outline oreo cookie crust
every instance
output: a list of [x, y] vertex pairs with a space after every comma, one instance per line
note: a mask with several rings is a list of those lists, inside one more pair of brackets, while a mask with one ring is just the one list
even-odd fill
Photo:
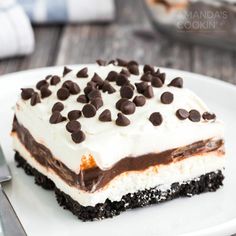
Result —
[[17, 167], [23, 168], [26, 174], [29, 175], [34, 176], [35, 182], [36, 184], [41, 186], [45, 189], [54, 190], [56, 195], [56, 198], [60, 206], [70, 211], [75, 215], [82, 221], [90, 221], [99, 220], [107, 218], [111, 218], [118, 215], [123, 212], [129, 209], [138, 208], [153, 204], [155, 204], [166, 201], [181, 197], [191, 197], [198, 194], [206, 192], [213, 192], [220, 188], [223, 184], [224, 177], [221, 170], [204, 174], [197, 178], [192, 179], [182, 183], [174, 182], [168, 190], [162, 191], [157, 187], [124, 195], [120, 201], [113, 201], [113, 202], [108, 199], [103, 203], [99, 203], [94, 206], [83, 206], [74, 200], [68, 195], [57, 188], [53, 182], [34, 168], [27, 163], [24, 158], [20, 156], [17, 151], [15, 155], [15, 160], [17, 163]]

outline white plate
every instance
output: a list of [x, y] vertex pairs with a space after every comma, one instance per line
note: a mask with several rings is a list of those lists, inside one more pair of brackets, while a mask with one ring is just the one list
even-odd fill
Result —
[[20, 169], [16, 168], [13, 158], [14, 154], [11, 147], [11, 142], [10, 133], [13, 114], [11, 108], [15, 103], [21, 87], [29, 85], [44, 77], [48, 74], [61, 73], [62, 67], [53, 67], [34, 70], [6, 75], [0, 78], [0, 140], [5, 153], [13, 175], [13, 181], [5, 186], [6, 191], [11, 201], [29, 236], [54, 235], [109, 235], [186, 235], [227, 235], [236, 233], [236, 152], [235, 144], [236, 138], [236, 87], [232, 85], [204, 76], [170, 69], [163, 69], [167, 74], [171, 78], [178, 76], [185, 78], [185, 85], [193, 90], [202, 98], [206, 101], [210, 108], [220, 116], [226, 123], [226, 150], [228, 155], [225, 184], [223, 188], [214, 193], [207, 193], [190, 198], [184, 198], [140, 209], [128, 211], [117, 217], [101, 221], [83, 223], [74, 216], [68, 211], [63, 210], [57, 203], [53, 192], [44, 190], [34, 184], [33, 178], [28, 176]]

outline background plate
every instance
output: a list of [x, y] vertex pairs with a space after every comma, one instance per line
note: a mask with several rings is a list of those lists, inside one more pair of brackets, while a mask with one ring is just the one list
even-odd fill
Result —
[[13, 160], [14, 152], [12, 151], [10, 133], [13, 114], [12, 108], [22, 87], [32, 84], [50, 74], [62, 74], [62, 67], [52, 67], [11, 74], [0, 77], [0, 141], [2, 145], [13, 175], [13, 181], [4, 186], [11, 201], [29, 236], [54, 235], [104, 235], [108, 234], [117, 235], [199, 235], [228, 235], [236, 232], [236, 206], [235, 202], [236, 196], [236, 152], [235, 148], [236, 132], [236, 87], [232, 85], [204, 76], [181, 71], [162, 68], [169, 78], [180, 76], [184, 78], [185, 86], [190, 88], [198, 94], [209, 106], [226, 124], [226, 143], [227, 159], [226, 178], [224, 187], [215, 193], [207, 193], [191, 198], [178, 199], [168, 202], [140, 209], [129, 211], [114, 218], [101, 221], [91, 222], [84, 223], [80, 221], [68, 211], [63, 210], [57, 203], [53, 192], [44, 190], [34, 184], [33, 178], [26, 176], [22, 169], [17, 169]]

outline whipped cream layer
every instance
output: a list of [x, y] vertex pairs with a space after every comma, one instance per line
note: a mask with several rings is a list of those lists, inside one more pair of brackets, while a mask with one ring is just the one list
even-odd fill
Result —
[[[123, 67], [111, 65], [103, 66], [92, 65], [88, 67], [89, 78], [77, 78], [76, 73], [85, 66], [78, 66], [78, 68], [61, 78], [61, 82], [55, 86], [48, 87], [52, 92], [51, 96], [47, 98], [41, 99], [41, 103], [34, 106], [30, 106], [30, 100], [26, 101], [20, 98], [17, 103], [15, 108], [15, 112], [18, 122], [28, 129], [36, 141], [44, 145], [50, 150], [54, 157], [62, 162], [75, 173], [80, 173], [81, 156], [87, 156], [92, 155], [100, 169], [108, 169], [121, 159], [129, 156], [134, 157], [153, 152], [161, 152], [166, 150], [191, 144], [200, 140], [205, 140], [211, 138], [223, 139], [223, 125], [219, 120], [207, 121], [193, 122], [189, 120], [179, 120], [175, 114], [178, 109], [184, 109], [188, 110], [195, 109], [202, 113], [209, 110], [205, 104], [193, 93], [189, 90], [185, 88], [168, 87], [167, 85], [172, 78], [167, 78], [165, 84], [160, 88], [153, 87], [154, 93], [154, 97], [150, 99], [146, 99], [146, 104], [142, 107], [136, 107], [135, 113], [127, 116], [131, 122], [129, 126], [123, 127], [115, 125], [118, 111], [115, 107], [116, 102], [120, 99], [120, 87], [115, 84], [115, 82], [110, 82], [116, 90], [114, 94], [102, 93], [102, 97], [104, 105], [98, 110], [96, 116], [90, 118], [80, 117], [79, 121], [86, 136], [85, 142], [77, 144], [72, 141], [71, 135], [65, 128], [67, 122], [63, 122], [56, 124], [49, 123], [52, 108], [55, 103], [59, 101], [56, 94], [57, 91], [66, 80], [71, 80], [79, 85], [81, 89], [81, 95], [84, 88], [96, 72], [103, 80], [111, 70], [120, 72]], [[66, 117], [70, 110], [82, 110], [84, 104], [76, 102], [78, 95], [71, 95], [68, 99], [62, 102], [65, 107], [61, 114]], [[163, 118], [163, 123], [159, 126], [154, 126], [149, 120], [149, 116], [154, 112], [160, 112]], [[174, 96], [174, 101], [168, 105], [160, 103], [160, 97], [162, 93], [167, 91], [171, 92]], [[112, 122], [102, 122], [98, 120], [99, 115], [106, 109], [110, 109], [112, 116]], [[128, 80], [133, 84], [140, 81], [142, 73], [142, 67], [140, 67], [140, 76], [131, 75]], [[139, 95], [135, 89], [133, 97]]]
[[18, 151], [21, 156], [33, 167], [53, 181], [58, 188], [80, 204], [84, 206], [94, 206], [98, 203], [104, 203], [106, 199], [110, 199], [112, 201], [120, 201], [123, 196], [129, 193], [135, 193], [135, 192], [156, 187], [163, 191], [170, 189], [172, 183], [178, 182], [182, 183], [200, 176], [207, 173], [219, 170], [223, 170], [225, 165], [225, 157], [221, 151], [215, 151], [199, 155], [196, 155], [168, 165], [162, 165], [150, 167], [144, 171], [132, 171], [123, 173], [112, 180], [103, 188], [91, 193], [81, 190], [75, 187], [70, 186], [65, 182], [52, 170], [41, 165], [35, 160], [18, 139], [15, 134], [13, 137], [13, 143], [14, 149]]

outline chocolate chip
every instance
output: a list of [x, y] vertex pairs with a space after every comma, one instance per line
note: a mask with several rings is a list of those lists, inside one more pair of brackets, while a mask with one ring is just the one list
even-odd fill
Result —
[[75, 95], [79, 93], [80, 93], [80, 88], [78, 84], [76, 83], [72, 83], [69, 89], [70, 94]]
[[41, 94], [41, 98], [45, 98], [50, 96], [52, 93], [47, 87], [48, 86], [43, 86], [43, 88], [42, 86], [40, 90]]
[[31, 101], [30, 100], [31, 106], [35, 106], [37, 104], [41, 102], [40, 99], [39, 94], [35, 92], [35, 93], [32, 94]]
[[63, 77], [67, 74], [71, 72], [72, 70], [65, 66], [63, 72]]
[[90, 104], [86, 104], [86, 106], [85, 104], [82, 110], [83, 115], [87, 118], [90, 118], [95, 116], [96, 114], [96, 107], [94, 105]]
[[109, 66], [109, 64], [113, 64], [114, 66], [115, 62], [115, 59], [114, 61], [113, 59], [109, 61], [108, 64]]
[[55, 113], [54, 111], [50, 118], [50, 120], [49, 120], [51, 124], [55, 124], [65, 121], [66, 119], [67, 118], [63, 117], [59, 111], [55, 111]]
[[100, 66], [106, 66], [106, 61], [101, 59], [97, 59], [99, 60], [96, 60], [97, 64]]
[[87, 85], [84, 89], [85, 96], [86, 95], [88, 95], [91, 91], [96, 90], [97, 90], [96, 86]]
[[126, 98], [121, 98], [123, 99], [119, 99], [116, 103], [116, 109], [120, 110], [121, 109], [121, 105], [126, 101], [128, 101], [128, 99]]
[[70, 87], [73, 83], [74, 82], [70, 80], [66, 80], [62, 85], [62, 87], [67, 88], [69, 90]]
[[124, 67], [128, 65], [128, 62], [122, 59], [118, 58], [116, 59], [117, 63], [118, 66], [123, 66]]
[[176, 111], [176, 115], [180, 120], [184, 120], [188, 118], [189, 116], [189, 112], [187, 110], [183, 109], [179, 109]]
[[165, 92], [161, 95], [160, 99], [163, 104], [168, 104], [172, 103], [174, 99], [174, 95], [170, 92]]
[[143, 71], [144, 73], [148, 72], [152, 73], [156, 72], [154, 71], [154, 67], [151, 66], [146, 64], [145, 66], [144, 64]]
[[157, 87], [158, 88], [163, 86], [162, 80], [158, 77], [152, 77], [152, 79], [151, 83], [153, 87]]
[[128, 62], [127, 67], [131, 66], [135, 65], [133, 66], [138, 66], [138, 62], [133, 60], [132, 60]]
[[140, 80], [148, 82], [151, 82], [152, 78], [152, 76], [148, 71], [147, 73], [143, 74], [140, 79]]
[[69, 112], [67, 116], [68, 116], [68, 118], [70, 121], [79, 119], [82, 115], [82, 112], [79, 110], [73, 110]]
[[130, 86], [124, 85], [126, 86], [122, 86], [120, 90], [120, 96], [123, 98], [128, 98], [128, 99], [132, 98], [134, 93], [132, 88]]
[[193, 122], [199, 122], [201, 118], [201, 117], [200, 113], [196, 110], [191, 110], [189, 113], [189, 119]]
[[103, 93], [104, 92], [108, 92], [108, 94], [111, 94], [117, 91], [115, 89], [108, 81], [104, 81], [102, 88]]
[[101, 99], [101, 95], [100, 91], [96, 89], [97, 90], [92, 90], [88, 95], [89, 100], [91, 101], [93, 99], [97, 97], [100, 97]]
[[151, 114], [149, 118], [150, 122], [155, 126], [157, 126], [161, 125], [161, 124], [163, 121], [162, 115], [158, 112], [155, 112]]
[[99, 115], [99, 120], [103, 122], [108, 122], [112, 120], [111, 118], [111, 114], [110, 110], [106, 109]]
[[112, 82], [116, 81], [118, 74], [116, 71], [110, 71], [107, 76], [105, 80], [107, 80], [111, 82]]
[[73, 121], [69, 121], [66, 125], [66, 127], [67, 131], [71, 133], [79, 131], [81, 129], [81, 125], [80, 122], [79, 122], [75, 120], [71, 120]]
[[52, 76], [53, 75], [47, 75], [45, 78], [45, 80], [49, 80]]
[[56, 85], [59, 83], [60, 83], [61, 80], [59, 76], [56, 75], [52, 76], [52, 77], [50, 81], [50, 84], [55, 86]]
[[88, 68], [86, 67], [84, 68], [79, 71], [78, 72], [76, 75], [79, 79], [79, 77], [82, 78], [87, 78], [88, 76]]
[[204, 112], [202, 116], [203, 119], [206, 120], [212, 120], [216, 119], [216, 115], [214, 113]]
[[39, 91], [43, 86], [48, 88], [49, 86], [48, 82], [46, 80], [43, 80], [39, 81], [36, 85], [36, 87]]
[[64, 109], [64, 105], [60, 102], [56, 102], [53, 106], [52, 108], [52, 112], [59, 111], [59, 112], [63, 110]]
[[135, 96], [135, 98], [133, 100], [134, 104], [139, 107], [145, 105], [146, 101], [146, 98], [143, 96]]
[[148, 83], [146, 82], [141, 82], [139, 83], [135, 83], [136, 88], [138, 93], [144, 93], [145, 89], [148, 87]]
[[165, 83], [166, 75], [165, 73], [159, 73], [158, 76], [162, 81], [163, 85]]
[[21, 91], [22, 89], [21, 96], [23, 100], [27, 100], [31, 98], [34, 92], [35, 91], [31, 88], [22, 88]]
[[70, 95], [70, 93], [68, 89], [64, 87], [60, 88], [57, 92], [57, 96], [59, 100], [66, 100]]
[[128, 84], [128, 79], [125, 75], [121, 74], [119, 74], [116, 79], [116, 83], [118, 86], [122, 86], [126, 84], [127, 82]]
[[96, 109], [97, 110], [101, 107], [103, 106], [103, 102], [102, 98], [98, 97], [94, 98], [91, 100], [91, 103]]
[[77, 102], [82, 103], [88, 103], [89, 101], [86, 95], [82, 94], [83, 95], [79, 95], [77, 99]]
[[128, 126], [130, 124], [130, 120], [125, 116], [121, 113], [119, 113], [117, 114], [116, 125], [121, 126]]
[[154, 94], [152, 86], [148, 85], [144, 91], [143, 94], [146, 98], [151, 98], [155, 95]]
[[84, 135], [83, 131], [80, 130], [80, 131], [75, 132], [71, 134], [72, 140], [76, 143], [80, 143], [84, 141], [85, 139], [85, 133]]
[[171, 86], [181, 88], [183, 87], [183, 79], [181, 77], [177, 77], [173, 79], [168, 85], [169, 86]]
[[98, 85], [100, 87], [102, 87], [104, 81], [103, 80], [97, 73], [94, 73], [94, 74], [91, 80], [92, 81]]
[[120, 72], [120, 74], [122, 74], [126, 76], [127, 77], [128, 77], [130, 76], [130, 72], [128, 70], [124, 69], [123, 68]]
[[122, 112], [123, 113], [127, 115], [133, 114], [135, 111], [136, 107], [134, 103], [130, 101], [126, 101], [122, 103], [120, 107], [120, 109]]
[[128, 65], [128, 67], [127, 67], [130, 73], [135, 75], [139, 75], [139, 69], [138, 65]]

